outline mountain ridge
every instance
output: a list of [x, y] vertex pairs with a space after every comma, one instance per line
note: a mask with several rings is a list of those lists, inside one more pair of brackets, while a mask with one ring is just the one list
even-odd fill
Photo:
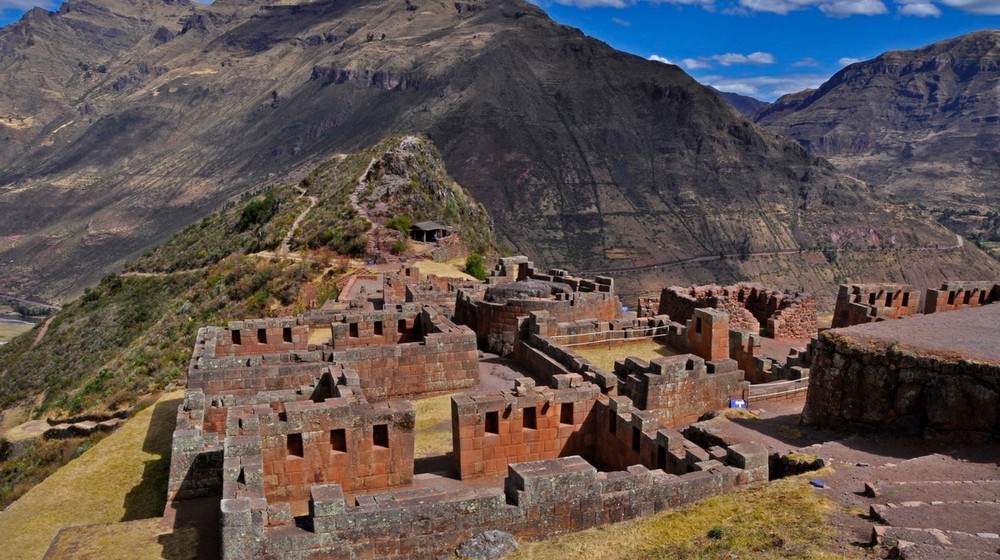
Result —
[[816, 90], [786, 95], [755, 116], [755, 121], [773, 131], [794, 138], [814, 153], [830, 158], [840, 169], [880, 187], [888, 196], [917, 201], [938, 212], [947, 208], [988, 210], [996, 207], [1000, 163], [994, 153], [999, 137], [995, 123], [1000, 121], [1000, 97], [995, 86], [1000, 77], [1000, 30], [983, 30], [911, 50], [891, 50], [874, 59], [848, 65]]
[[[867, 185], [844, 175], [795, 144], [754, 126], [716, 95], [677, 68], [626, 54], [548, 18], [540, 8], [515, 0], [474, 1], [449, 5], [400, 0], [358, 0], [347, 3], [282, 4], [226, 1], [203, 7], [188, 3], [160, 3], [135, 36], [99, 50], [61, 53], [71, 71], [61, 114], [18, 130], [20, 153], [0, 176], [0, 205], [21, 210], [0, 223], [0, 261], [0, 286], [65, 297], [236, 196], [302, 176], [317, 161], [374, 143], [391, 134], [426, 134], [440, 149], [450, 175], [485, 205], [508, 244], [544, 266], [591, 270], [646, 266], [703, 255], [802, 249], [866, 250], [872, 247], [918, 247], [951, 242], [947, 231], [906, 208], [890, 208], [875, 200]], [[45, 21], [58, 28], [113, 29], [139, 4], [72, 0]], [[15, 56], [0, 66], [0, 74], [9, 78], [10, 60], [38, 73], [46, 58], [15, 50]], [[736, 260], [719, 269], [704, 266], [697, 275], [746, 276], [750, 269]], [[623, 280], [638, 291], [667, 280], [640, 274]], [[978, 271], [990, 269], [983, 256], [969, 252], [959, 259]], [[9, 112], [16, 88], [0, 104], [0, 113]], [[90, 26], [63, 21], [82, 17]]]

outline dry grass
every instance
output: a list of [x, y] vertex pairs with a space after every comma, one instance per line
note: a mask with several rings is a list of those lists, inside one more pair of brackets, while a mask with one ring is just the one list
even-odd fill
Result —
[[33, 323], [14, 321], [0, 320], [0, 345], [27, 331], [31, 330], [36, 325]]
[[68, 559], [133, 560], [157, 560], [167, 558], [174, 560], [185, 558], [197, 558], [190, 543], [197, 542], [196, 528], [191, 527], [171, 528], [160, 518], [154, 518], [128, 522], [72, 527], [63, 530], [47, 554], [47, 559], [57, 560]]
[[156, 405], [141, 411], [116, 432], [104, 439], [29, 491], [0, 515], [0, 531], [4, 545], [0, 550], [0, 560], [36, 559], [42, 557], [56, 533], [64, 527], [85, 525], [161, 516], [166, 498], [165, 483], [169, 467], [169, 454], [176, 410], [182, 396], [181, 391], [162, 396]]
[[332, 332], [329, 328], [323, 327], [311, 327], [308, 340], [308, 344], [320, 345], [332, 343]]
[[833, 531], [825, 520], [835, 509], [835, 504], [808, 486], [807, 477], [793, 477], [787, 479], [707, 499], [678, 510], [662, 512], [654, 516], [536, 542], [522, 543], [521, 548], [509, 560], [542, 560], [572, 558], [599, 558], [603, 560], [668, 559], [716, 559], [765, 560], [790, 558], [824, 560], [844, 557], [830, 552]]
[[475, 281], [476, 279], [470, 275], [466, 274], [461, 267], [464, 267], [464, 259], [457, 259], [446, 262], [439, 262], [428, 260], [422, 260], [414, 262], [412, 266], [418, 268], [422, 275], [432, 274], [441, 277], [462, 279]]
[[451, 416], [451, 394], [447, 394], [413, 401], [416, 413], [415, 437], [414, 454], [415, 458], [428, 457], [443, 455], [453, 451]]
[[627, 343], [617, 346], [608, 347], [607, 343], [596, 343], [590, 346], [573, 346], [573, 350], [598, 367], [609, 371], [613, 371], [615, 360], [623, 360], [628, 357], [636, 357], [647, 361], [679, 354], [675, 350], [651, 339]]

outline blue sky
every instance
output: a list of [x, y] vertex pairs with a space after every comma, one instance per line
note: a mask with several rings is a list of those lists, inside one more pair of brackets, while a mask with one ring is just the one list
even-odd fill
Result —
[[[888, 50], [914, 48], [977, 30], [1000, 28], [1000, 0], [540, 0], [534, 0], [557, 21], [577, 27], [619, 49], [641, 56], [675, 63], [704, 84], [770, 101], [782, 94], [816, 87], [849, 62], [868, 59]], [[0, 24], [5, 25], [19, 18], [25, 10], [35, 5], [54, 10], [60, 2], [31, 0], [0, 0]]]
[[655, 1], [619, 0], [542, 0], [541, 5], [555, 20], [579, 28], [619, 49], [644, 57], [671, 61], [705, 84], [770, 101], [779, 95], [817, 86], [852, 61], [870, 59], [888, 50], [915, 48], [977, 30], [1000, 28], [1000, 0], [667, 0]]

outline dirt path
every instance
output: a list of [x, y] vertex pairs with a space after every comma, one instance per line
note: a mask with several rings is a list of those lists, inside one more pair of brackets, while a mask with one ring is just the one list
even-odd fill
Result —
[[[752, 252], [746, 255], [737, 253], [716, 255], [709, 255], [642, 266], [597, 270], [580, 270], [578, 274], [594, 275], [623, 273], [670, 268], [687, 264], [720, 260], [727, 258], [742, 258], [746, 256], [754, 257], [787, 255], [811, 251], [801, 251], [797, 249], [784, 250], [765, 252]], [[940, 245], [935, 246], [904, 248], [902, 249], [910, 252], [923, 251], [939, 251], [959, 249], [964, 246], [964, 238], [956, 234], [956, 244], [944, 246]]]
[[290, 245], [295, 232], [308, 214], [318, 203], [318, 199], [316, 196], [308, 195], [306, 190], [300, 187], [295, 187], [300, 193], [300, 198], [305, 195], [309, 199], [310, 204], [302, 213], [297, 216], [282, 242], [276, 254], [287, 259], [291, 254]]
[[45, 335], [54, 317], [49, 317], [42, 325], [32, 344], [32, 348], [38, 344], [39, 344]]

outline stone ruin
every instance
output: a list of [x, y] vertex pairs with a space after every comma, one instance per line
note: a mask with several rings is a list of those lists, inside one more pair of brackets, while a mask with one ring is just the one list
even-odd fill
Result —
[[[849, 284], [840, 286], [836, 303], [832, 327], [838, 328], [915, 316], [921, 314], [921, 292], [905, 284]], [[923, 299], [923, 313], [928, 314], [983, 306], [1000, 301], [1000, 283], [988, 281], [978, 282], [956, 281], [947, 281], [939, 289], [927, 289]]]
[[990, 282], [946, 282], [938, 289], [927, 289], [924, 307], [924, 312], [928, 314], [932, 313], [956, 310], [966, 308], [972, 308], [994, 303], [1000, 302], [1000, 283]]
[[[768, 453], [751, 444], [703, 448], [687, 440], [672, 427], [727, 405], [728, 399], [747, 396], [747, 384], [730, 354], [727, 314], [711, 309], [697, 310], [685, 326], [663, 317], [624, 320], [610, 279], [583, 280], [559, 271], [540, 276], [523, 257], [503, 260], [488, 283], [474, 293], [456, 292], [456, 320], [462, 307], [473, 328], [452, 322], [439, 304], [395, 303], [313, 312], [296, 317], [238, 322], [199, 330], [189, 370], [188, 390], [177, 417], [168, 493], [170, 502], [196, 498], [220, 499], [223, 558], [406, 558], [444, 555], [464, 540], [487, 529], [501, 529], [522, 538], [541, 537], [633, 518], [768, 479]], [[417, 418], [408, 397], [472, 389], [480, 380], [477, 343], [500, 344], [532, 377], [520, 378], [505, 390], [474, 390], [452, 396], [452, 474], [415, 475], [414, 432]], [[610, 328], [653, 330], [688, 353], [649, 362], [626, 358], [608, 373], [576, 360], [556, 336], [597, 337]], [[488, 319], [511, 316], [498, 331]]]
[[[817, 301], [812, 296], [802, 293], [790, 294], [755, 283], [742, 283], [723, 287], [715, 285], [664, 288], [658, 298], [638, 298], [637, 313], [640, 317], [666, 316], [683, 323], [690, 319], [697, 309], [709, 308], [718, 310], [727, 314], [729, 331], [728, 354], [745, 374], [745, 379], [754, 384], [765, 384], [786, 381], [807, 380], [809, 367], [805, 344], [818, 332]], [[803, 384], [796, 392], [805, 391]], [[795, 396], [786, 392], [789, 397]]]
[[[731, 328], [760, 333], [763, 326], [763, 336], [778, 339], [799, 339], [814, 336], [817, 331], [816, 299], [805, 293], [788, 294], [753, 283], [743, 283], [724, 287], [714, 285], [694, 286], [687, 288], [675, 286], [662, 289], [659, 300], [657, 314], [670, 316], [676, 321], [683, 322], [690, 318], [695, 309], [708, 307], [727, 312]], [[648, 309], [652, 303], [640, 301], [640, 309]]]
[[[743, 333], [728, 328], [726, 314], [713, 309], [698, 309], [686, 325], [673, 322], [666, 316], [625, 319], [608, 322], [588, 320], [562, 322], [543, 312], [531, 313], [525, 324], [525, 332], [515, 348], [514, 357], [545, 382], [562, 375], [576, 374], [600, 387], [603, 393], [611, 395], [626, 395], [642, 409], [652, 414], [665, 426], [679, 426], [693, 421], [707, 411], [726, 406], [730, 399], [752, 399], [752, 388], [736, 357], [741, 347], [732, 345], [733, 333]], [[653, 339], [678, 354], [647, 361], [632, 357], [617, 361], [611, 371], [597, 367], [574, 349], [584, 345], [619, 346], [641, 339]], [[808, 367], [803, 369], [808, 378]]]
[[832, 323], [834, 329], [853, 325], [900, 318], [919, 314], [920, 292], [913, 290], [912, 286], [904, 284], [846, 284], [839, 287]]
[[810, 346], [813, 357], [808, 395], [801, 419], [807, 424], [903, 434], [950, 441], [983, 442], [1000, 437], [1000, 347], [997, 343], [997, 326], [1000, 322], [1000, 306], [988, 305], [949, 312], [915, 316], [904, 321], [871, 323], [823, 332]]
[[[916, 434], [942, 439], [982, 441], [1000, 435], [1000, 361], [992, 338], [1000, 306], [935, 313], [890, 326], [883, 322], [823, 332], [807, 349], [793, 350], [786, 363], [773, 363], [760, 355], [760, 314], [777, 333], [783, 324], [815, 325], [815, 306], [811, 299], [746, 285], [688, 294], [667, 290], [656, 306], [675, 305], [675, 315], [623, 313], [610, 279], [581, 280], [557, 269], [540, 275], [524, 257], [502, 259], [484, 285], [436, 288], [405, 270], [386, 281], [382, 300], [321, 310], [296, 317], [236, 322], [199, 331], [189, 370], [188, 389], [174, 435], [168, 500], [220, 499], [223, 558], [407, 558], [445, 555], [470, 536], [495, 528], [522, 538], [542, 537], [637, 517], [768, 479], [768, 451], [754, 444], [701, 447], [676, 430], [737, 398], [757, 403], [810, 391], [802, 418], [809, 423]], [[413, 455], [417, 414], [407, 398], [459, 391], [451, 397], [452, 452], [445, 456], [449, 471], [418, 474]], [[627, 356], [608, 370], [596, 366], [575, 350], [582, 344], [625, 345], [634, 340], [654, 340], [678, 353], [649, 361]], [[502, 389], [480, 389], [480, 348], [504, 353], [528, 374]], [[996, 301], [995, 284], [946, 283], [934, 309], [977, 306]], [[846, 289], [855, 304], [870, 298], [909, 311], [914, 292], [883, 286], [873, 291]], [[857, 317], [888, 317], [890, 313], [854, 308]], [[779, 388], [749, 382], [778, 378]], [[455, 297], [453, 320], [445, 296]]]
[[614, 292], [613, 279], [600, 276], [593, 280], [577, 278], [563, 270], [555, 269], [546, 274], [536, 273], [533, 264], [524, 257], [502, 258], [491, 272], [486, 285], [473, 290], [459, 289], [455, 306], [455, 323], [468, 326], [477, 333], [479, 346], [483, 350], [504, 356], [512, 353], [517, 336], [518, 318], [525, 317], [533, 311], [546, 311], [563, 321], [590, 319], [605, 321], [615, 320], [621, 316], [623, 306]]

